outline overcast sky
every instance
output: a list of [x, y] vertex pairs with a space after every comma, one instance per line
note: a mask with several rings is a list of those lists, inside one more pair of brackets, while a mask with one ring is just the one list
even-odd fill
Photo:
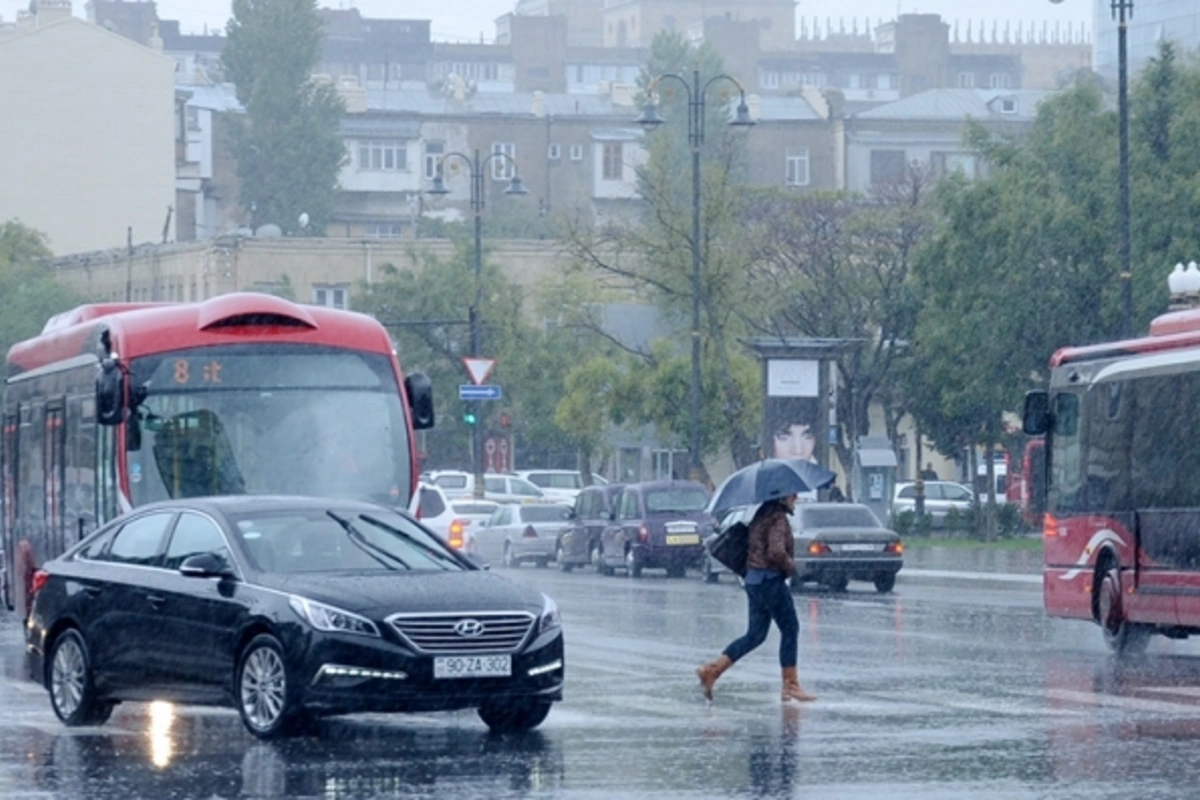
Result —
[[[960, 23], [986, 21], [1012, 22], [1037, 22], [1087, 24], [1091, 29], [1094, 0], [1065, 0], [1055, 5], [1049, 0], [1007, 0], [997, 3], [980, 0], [799, 0], [798, 15], [809, 17], [840, 19], [892, 19], [899, 13], [921, 12], [941, 14], [949, 23], [958, 18]], [[495, 18], [514, 9], [515, 0], [340, 0], [319, 0], [321, 5], [337, 7], [357, 6], [365, 17], [431, 19], [435, 40], [493, 38]], [[181, 20], [183, 32], [198, 33], [207, 25], [210, 29], [223, 28], [230, 14], [230, 0], [157, 0], [159, 18]], [[18, 9], [27, 8], [30, 0], [0, 0], [0, 17], [12, 22]], [[74, 0], [75, 15], [85, 16], [85, 0]]]

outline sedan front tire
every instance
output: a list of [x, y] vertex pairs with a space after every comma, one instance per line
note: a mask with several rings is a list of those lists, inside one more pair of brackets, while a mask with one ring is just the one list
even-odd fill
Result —
[[289, 705], [289, 685], [280, 642], [271, 634], [260, 634], [251, 641], [242, 654], [236, 674], [236, 694], [239, 712], [246, 729], [257, 738], [267, 740], [292, 735], [302, 728], [303, 714]]

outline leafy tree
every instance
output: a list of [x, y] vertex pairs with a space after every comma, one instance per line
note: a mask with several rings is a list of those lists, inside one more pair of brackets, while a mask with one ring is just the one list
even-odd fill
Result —
[[73, 307], [82, 301], [74, 293], [56, 282], [40, 262], [52, 256], [44, 234], [15, 220], [0, 223], [0, 297], [4, 298], [3, 309], [0, 313], [0, 353], [6, 353], [14, 343], [37, 335], [50, 317]]
[[[678, 33], [659, 33], [652, 44], [651, 58], [638, 83], [645, 92], [656, 77], [669, 73], [682, 77], [691, 88], [693, 68], [699, 68], [701, 88], [712, 82], [705, 94], [704, 141], [701, 151], [701, 267], [698, 296], [701, 310], [702, 390], [702, 455], [725, 446], [739, 465], [755, 458], [757, 387], [750, 391], [737, 377], [737, 337], [745, 330], [734, 310], [749, 259], [738, 235], [736, 210], [741, 202], [741, 178], [745, 144], [742, 133], [727, 126], [730, 85], [723, 80], [713, 81], [724, 70], [720, 58], [708, 44], [693, 49]], [[693, 294], [691, 149], [688, 142], [688, 93], [676, 79], [661, 79], [654, 85], [666, 123], [646, 135], [647, 162], [638, 172], [638, 187], [645, 204], [623, 217], [614, 215], [598, 228], [586, 223], [571, 226], [567, 235], [568, 248], [579, 267], [621, 282], [641, 300], [658, 306], [666, 323], [683, 333], [691, 330]], [[672, 393], [670, 402], [642, 405], [644, 411], [654, 405], [663, 413], [645, 412], [655, 419], [661, 433], [683, 443], [690, 441], [691, 421], [689, 354], [683, 400]], [[679, 386], [675, 376], [678, 360], [643, 350], [637, 354], [649, 371], [648, 384], [664, 389]], [[683, 334], [674, 342], [674, 354], [690, 353], [691, 341]]]
[[[339, 170], [347, 155], [338, 131], [345, 107], [334, 86], [313, 80], [311, 74], [320, 57], [323, 35], [315, 0], [234, 0], [221, 60], [228, 78], [235, 84], [237, 96], [246, 116], [231, 119], [232, 150], [237, 162], [241, 205], [250, 212], [252, 226], [270, 222], [279, 225], [285, 233], [322, 233], [333, 214]], [[307, 228], [298, 223], [302, 214], [309, 215]]]

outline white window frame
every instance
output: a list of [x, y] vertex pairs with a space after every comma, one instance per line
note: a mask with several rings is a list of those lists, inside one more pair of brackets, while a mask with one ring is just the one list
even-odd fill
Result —
[[975, 73], [971, 72], [962, 72], [958, 74], [958, 88], [975, 88]]
[[550, 160], [559, 160], [561, 157], [561, 146], [555, 142], [548, 145], [547, 154], [547, 158]]
[[989, 82], [990, 88], [995, 89], [1007, 89], [1011, 88], [1011, 76], [1005, 72], [995, 72], [990, 75]]
[[491, 178], [495, 181], [507, 181], [513, 179], [515, 172], [514, 164], [516, 155], [515, 144], [510, 142], [493, 142], [490, 149], [491, 157]]
[[358, 140], [357, 145], [357, 166], [359, 172], [400, 172], [407, 171], [407, 149], [403, 140], [389, 139], [378, 140]]
[[346, 310], [348, 301], [348, 284], [313, 284], [313, 305]]
[[432, 180], [436, 177], [438, 164], [444, 155], [445, 149], [445, 143], [441, 141], [429, 141], [424, 144], [424, 153], [423, 170], [424, 178], [428, 180]]
[[583, 153], [584, 147], [580, 144], [571, 144], [569, 151], [569, 158], [573, 161], [583, 161]]
[[785, 152], [785, 185], [791, 187], [809, 186], [810, 181], [810, 154], [808, 148], [788, 148]]
[[606, 141], [601, 143], [601, 151], [602, 155], [600, 179], [604, 181], [618, 182], [624, 179], [624, 161], [623, 142]]
[[387, 239], [402, 238], [404, 225], [399, 222], [367, 222], [364, 227], [364, 234], [365, 238], [376, 239]]

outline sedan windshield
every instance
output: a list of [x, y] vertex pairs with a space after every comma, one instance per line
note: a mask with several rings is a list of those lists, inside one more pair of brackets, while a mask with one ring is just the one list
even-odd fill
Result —
[[290, 574], [353, 571], [401, 571], [413, 570], [462, 571], [465, 566], [434, 537], [408, 518], [383, 509], [366, 513], [335, 509], [328, 512], [306, 509], [302, 511], [267, 511], [246, 513], [234, 518], [236, 530], [257, 567], [263, 571]]

